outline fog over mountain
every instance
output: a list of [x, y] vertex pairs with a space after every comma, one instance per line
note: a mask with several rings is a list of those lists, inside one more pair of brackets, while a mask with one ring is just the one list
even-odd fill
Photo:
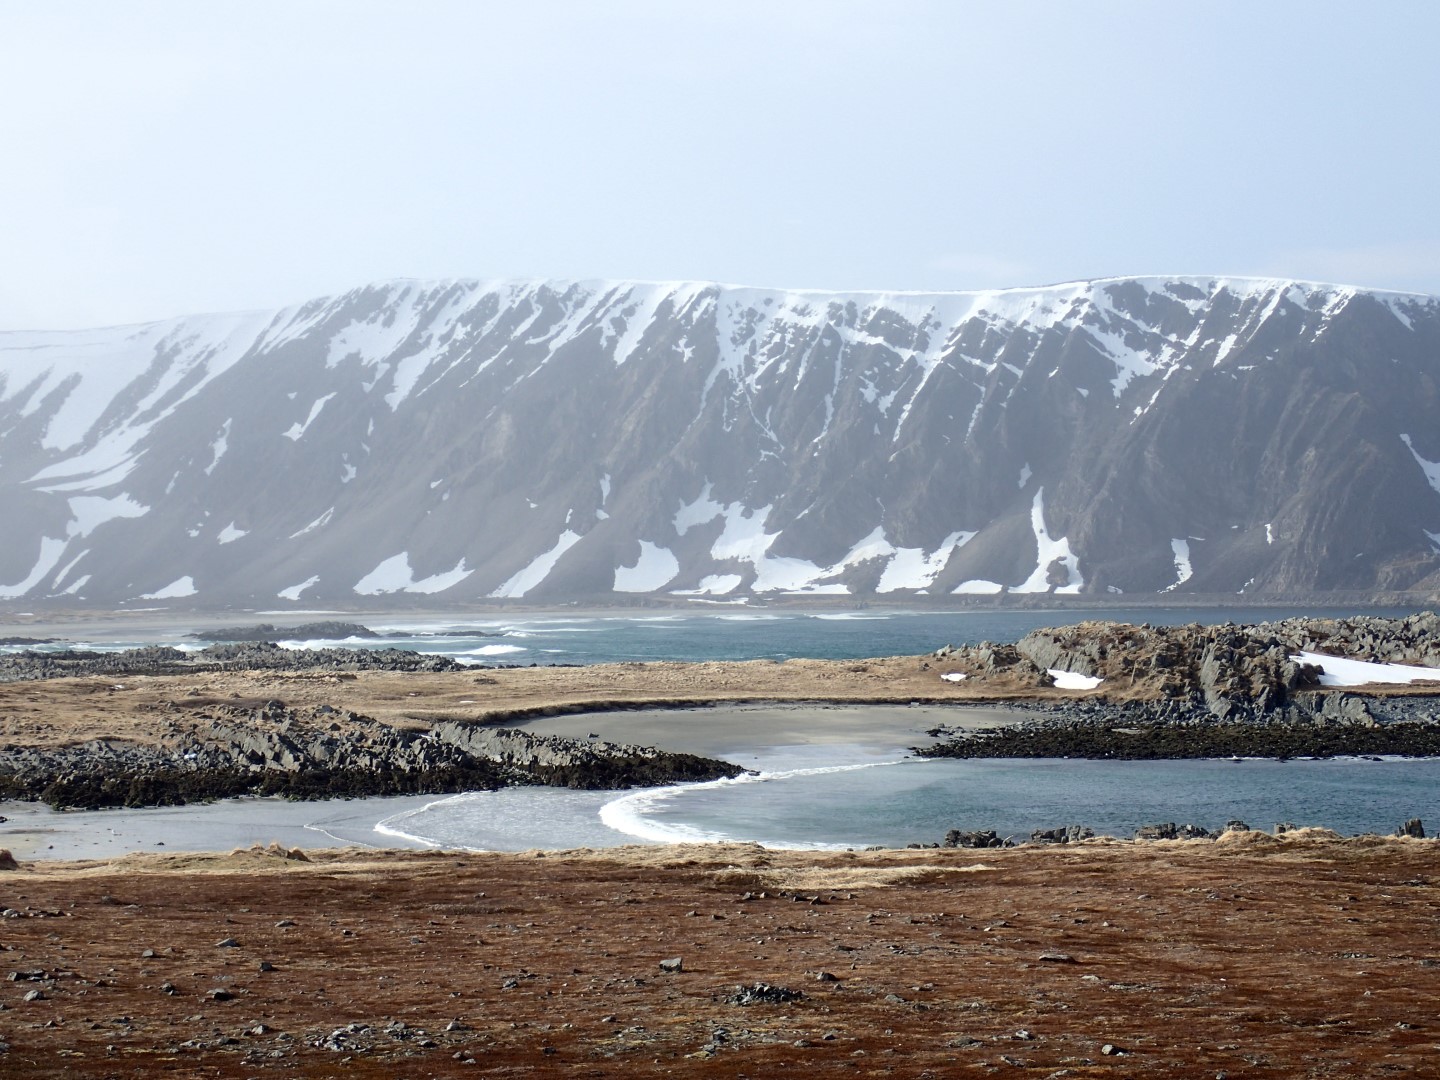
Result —
[[793, 292], [698, 283], [398, 281], [274, 312], [199, 316], [86, 332], [0, 333], [0, 601], [13, 606], [325, 607], [627, 599], [645, 595], [713, 600], [833, 593], [894, 601], [918, 594], [1305, 594], [1440, 590], [1440, 299], [1256, 278], [1135, 278], [981, 293], [915, 294]]

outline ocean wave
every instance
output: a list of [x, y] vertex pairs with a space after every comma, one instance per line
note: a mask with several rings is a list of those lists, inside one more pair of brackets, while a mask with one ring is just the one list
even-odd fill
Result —
[[[400, 826], [406, 822], [439, 807], [467, 799], [467, 794], [458, 794], [435, 800], [419, 807], [404, 811], [381, 820], [373, 826], [375, 833], [393, 837], [434, 849], [443, 845], [429, 837], [416, 833], [409, 832]], [[461, 850], [482, 850], [473, 848], [462, 848]]]
[[[385, 646], [389, 644], [385, 639], [365, 638], [353, 636], [342, 639], [291, 639], [275, 642], [278, 647], [293, 651], [315, 651], [328, 648], [363, 646], [372, 648]], [[397, 643], [407, 639], [394, 639]]]
[[513, 645], [491, 644], [468, 650], [464, 650], [451, 654], [456, 657], [467, 656], [489, 656], [504, 655], [527, 651], [526, 646]]

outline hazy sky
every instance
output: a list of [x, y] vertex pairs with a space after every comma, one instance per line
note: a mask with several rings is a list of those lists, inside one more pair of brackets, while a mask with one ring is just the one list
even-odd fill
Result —
[[1440, 3], [1267, 0], [1263, 2], [846, 0], [503, 0], [208, 0], [0, 0], [0, 328], [59, 328], [135, 321], [201, 311], [272, 307], [394, 277], [618, 277], [836, 289], [950, 290], [1149, 273], [1274, 275], [1440, 293]]

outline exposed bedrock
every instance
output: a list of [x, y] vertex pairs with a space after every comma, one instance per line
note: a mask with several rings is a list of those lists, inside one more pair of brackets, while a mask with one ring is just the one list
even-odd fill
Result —
[[1058, 670], [1103, 679], [1098, 699], [1110, 706], [1123, 703], [1137, 707], [1139, 719], [1164, 722], [1230, 720], [1371, 722], [1376, 719], [1372, 700], [1321, 686], [1322, 667], [1291, 659], [1302, 651], [1366, 661], [1440, 667], [1440, 618], [1428, 612], [1398, 619], [1364, 616], [1342, 619], [1299, 618], [1248, 626], [1230, 624], [1169, 627], [1096, 622], [1033, 631], [1013, 645], [987, 643], [958, 649], [947, 646], [935, 654], [956, 670], [978, 677], [1003, 673], [1048, 683], [1047, 670]]
[[449, 792], [537, 784], [589, 789], [608, 789], [735, 776], [744, 771], [724, 761], [596, 740], [581, 742], [509, 729], [480, 729], [456, 722], [441, 722], [429, 730], [398, 729], [354, 713], [341, 714], [328, 706], [302, 714], [275, 700], [255, 708], [212, 706], [208, 723], [162, 719], [158, 746], [97, 739], [57, 750], [0, 749], [0, 798], [39, 799], [57, 807], [83, 807], [163, 805], [248, 794], [314, 798]]
[[165, 646], [152, 646], [116, 652], [85, 650], [46, 652], [31, 650], [0, 656], [0, 683], [77, 676], [172, 675], [234, 670], [300, 671], [305, 670], [439, 672], [461, 670], [465, 666], [448, 657], [422, 654], [404, 649], [349, 649], [345, 648], [285, 649], [271, 642], [245, 642], [221, 643], [196, 651], [185, 651]]

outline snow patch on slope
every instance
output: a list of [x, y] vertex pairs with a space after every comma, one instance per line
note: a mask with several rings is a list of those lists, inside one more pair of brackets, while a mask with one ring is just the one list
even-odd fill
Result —
[[1193, 575], [1193, 569], [1191, 561], [1188, 540], [1184, 538], [1176, 538], [1171, 540], [1171, 547], [1177, 573], [1177, 580], [1165, 588], [1166, 592], [1172, 591], [1190, 579]]
[[19, 597], [26, 594], [51, 572], [58, 563], [68, 544], [69, 539], [42, 537], [37, 560], [30, 573], [21, 581], [12, 585], [0, 585], [0, 597], [6, 598]]
[[946, 566], [955, 550], [962, 546], [975, 536], [975, 532], [956, 531], [947, 536], [934, 551], [928, 553], [922, 548], [900, 548], [895, 550], [876, 587], [877, 593], [887, 593], [902, 589], [918, 590], [928, 588]]
[[319, 581], [319, 575], [312, 575], [311, 577], [298, 584], [279, 591], [276, 595], [283, 600], [298, 601], [303, 593]]
[[741, 575], [708, 575], [701, 580], [695, 590], [672, 590], [672, 595], [696, 596], [701, 595], [722, 595], [727, 594], [739, 586], [743, 580]]
[[313, 403], [307, 417], [303, 423], [298, 422], [292, 425], [288, 430], [283, 433], [284, 437], [297, 441], [304, 435], [306, 431], [318, 416], [328, 401], [337, 396], [335, 391], [320, 398]]
[[154, 592], [140, 595], [139, 599], [148, 600], [158, 600], [186, 598], [194, 595], [198, 592], [192, 576], [185, 576], [178, 579], [161, 589]]
[[377, 595], [399, 592], [423, 594], [433, 594], [449, 588], [470, 576], [472, 571], [466, 569], [463, 558], [452, 570], [416, 580], [408, 559], [408, 552], [402, 552], [383, 561], [372, 571], [355, 584], [353, 591], [360, 595]]
[[1032, 504], [1031, 521], [1038, 552], [1037, 566], [1026, 581], [1012, 590], [1019, 593], [1043, 593], [1051, 591], [1052, 586], [1049, 580], [1050, 567], [1058, 562], [1065, 571], [1066, 581], [1053, 587], [1056, 594], [1070, 594], [1079, 593], [1084, 583], [1078, 564], [1078, 558], [1072, 553], [1067, 537], [1051, 539], [1044, 519], [1043, 486], [1037, 492]]
[[226, 420], [211, 447], [212, 453], [212, 460], [204, 471], [206, 475], [211, 475], [228, 448], [228, 440], [234, 418]]
[[672, 552], [649, 541], [640, 540], [641, 554], [633, 567], [616, 567], [613, 589], [617, 592], [647, 593], [660, 590], [680, 573], [680, 564]]
[[521, 598], [531, 589], [539, 585], [549, 574], [564, 553], [581, 539], [581, 535], [567, 529], [561, 535], [554, 546], [534, 559], [490, 594], [491, 598]]
[[952, 594], [967, 595], [997, 595], [1005, 589], [1004, 584], [984, 579], [969, 579], [961, 583], [951, 590]]
[[1433, 490], [1440, 494], [1440, 462], [1433, 462], [1423, 457], [1415, 450], [1411, 438], [1408, 434], [1400, 434], [1400, 438], [1424, 473], [1427, 481]]
[[75, 496], [67, 500], [72, 519], [67, 528], [68, 537], [87, 537], [97, 528], [108, 521], [126, 518], [138, 518], [148, 513], [150, 508], [140, 504], [127, 495], [123, 494], [108, 498], [97, 496]]

